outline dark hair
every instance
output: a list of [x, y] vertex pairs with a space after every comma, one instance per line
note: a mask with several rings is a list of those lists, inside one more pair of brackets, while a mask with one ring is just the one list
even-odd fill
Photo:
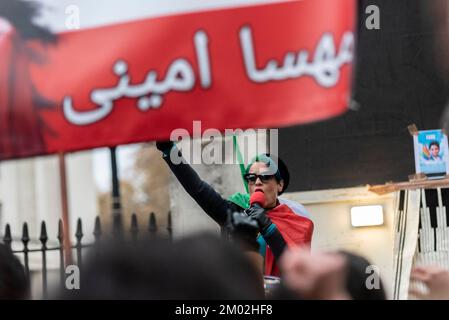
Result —
[[436, 141], [432, 141], [429, 145], [429, 149], [434, 145], [438, 147], [439, 148], [440, 148], [439, 143]]
[[385, 300], [386, 296], [383, 284], [380, 278], [380, 275], [376, 274], [379, 278], [378, 279], [379, 287], [370, 289], [367, 286], [367, 277], [373, 274], [366, 271], [369, 271], [368, 267], [372, 265], [368, 260], [361, 256], [345, 251], [339, 251], [338, 253], [343, 255], [346, 260], [347, 269], [346, 282], [346, 288], [350, 296], [355, 300]]
[[260, 154], [253, 158], [249, 165], [245, 168], [245, 173], [249, 172], [251, 166], [256, 162], [262, 162], [266, 164], [269, 169], [271, 169], [278, 183], [282, 180], [284, 182], [283, 187], [279, 194], [280, 195], [286, 190], [289, 184], [290, 179], [290, 175], [287, 167], [284, 161], [278, 157], [275, 156], [268, 153]]
[[86, 299], [262, 299], [264, 294], [262, 279], [250, 261], [240, 251], [216, 237], [211, 235], [197, 235], [173, 242], [167, 239], [156, 239], [140, 240], [134, 242], [116, 241], [107, 243], [93, 249], [90, 253], [87, 264], [81, 271], [80, 290], [64, 291], [63, 298]]
[[27, 276], [23, 267], [18, 258], [13, 254], [9, 248], [2, 244], [0, 244], [0, 300], [12, 300], [27, 299], [29, 296], [29, 282]]

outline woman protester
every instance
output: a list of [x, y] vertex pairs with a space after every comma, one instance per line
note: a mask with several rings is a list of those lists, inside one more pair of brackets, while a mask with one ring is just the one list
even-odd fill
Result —
[[[313, 224], [308, 213], [302, 205], [293, 201], [283, 199], [279, 197], [286, 189], [289, 183], [290, 177], [287, 167], [280, 159], [275, 160], [268, 154], [263, 154], [256, 157], [246, 168], [244, 178], [248, 184], [249, 194], [235, 193], [229, 199], [225, 199], [208, 184], [204, 182], [186, 161], [176, 161], [177, 165], [171, 160], [175, 159], [179, 160], [182, 154], [172, 141], [155, 143], [157, 147], [163, 154], [163, 158], [173, 173], [184, 188], [206, 213], [221, 226], [226, 226], [230, 213], [238, 212], [246, 214], [257, 222], [259, 233], [256, 240], [259, 244], [259, 251], [264, 259], [264, 275], [280, 276], [280, 272], [276, 262], [280, 257], [286, 247], [301, 246], [310, 246], [313, 230]], [[259, 192], [263, 194], [264, 203], [260, 205], [250, 205], [250, 197]]]

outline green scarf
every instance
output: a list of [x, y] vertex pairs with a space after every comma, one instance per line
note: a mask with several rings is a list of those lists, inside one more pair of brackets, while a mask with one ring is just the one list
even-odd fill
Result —
[[237, 192], [229, 197], [229, 200], [240, 207], [244, 209], [246, 209], [250, 207], [250, 202], [249, 204], [250, 197], [248, 193], [241, 193]]

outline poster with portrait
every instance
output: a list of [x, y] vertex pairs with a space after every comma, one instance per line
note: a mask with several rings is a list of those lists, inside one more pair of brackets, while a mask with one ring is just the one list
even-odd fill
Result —
[[438, 129], [439, 130], [431, 130], [419, 131], [417, 135], [414, 135], [414, 143], [415, 161], [416, 173], [423, 173], [429, 178], [440, 178], [444, 177], [449, 173], [448, 140], [447, 136], [443, 131]]

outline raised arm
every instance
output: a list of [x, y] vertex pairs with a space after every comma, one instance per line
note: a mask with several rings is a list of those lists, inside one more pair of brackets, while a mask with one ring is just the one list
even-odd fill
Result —
[[200, 206], [209, 216], [222, 226], [226, 223], [228, 209], [237, 210], [236, 205], [226, 200], [212, 188], [209, 184], [202, 180], [189, 164], [182, 162], [178, 164], [173, 163], [172, 159], [169, 155], [177, 152], [178, 157], [182, 157], [181, 152], [176, 147], [173, 142], [169, 141], [170, 142], [157, 142], [156, 145], [159, 150], [163, 152], [163, 158], [166, 162], [173, 173], [184, 188], [188, 193]]

